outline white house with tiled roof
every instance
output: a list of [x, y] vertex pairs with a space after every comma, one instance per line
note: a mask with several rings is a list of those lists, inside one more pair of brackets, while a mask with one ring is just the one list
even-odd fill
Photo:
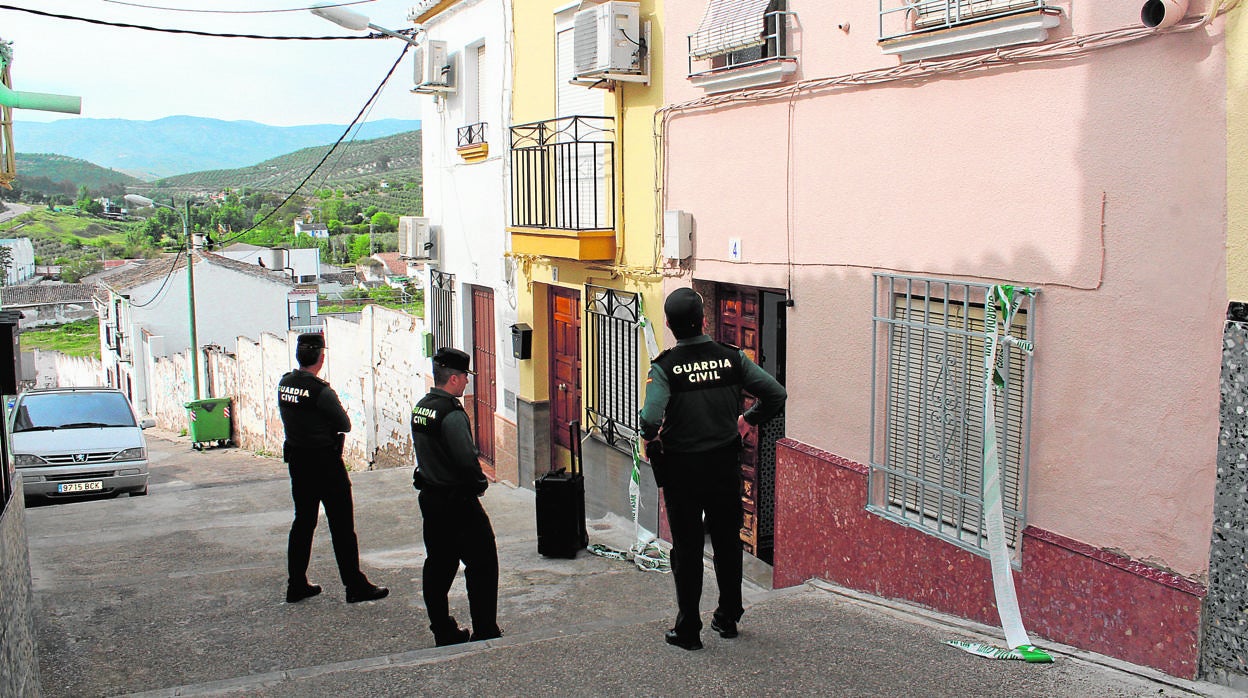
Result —
[[5, 310], [18, 310], [22, 315], [18, 326], [23, 329], [51, 325], [55, 325], [97, 317], [92, 299], [96, 288], [89, 284], [38, 283], [26, 285], [6, 287], [0, 290], [0, 306]]
[[[152, 260], [97, 277], [102, 350], [101, 354], [107, 382], [126, 391], [141, 414], [147, 409], [146, 367], [157, 358], [183, 353], [190, 345], [187, 271], [185, 255], [180, 254]], [[315, 291], [292, 282], [288, 274], [200, 250], [195, 251], [194, 286], [197, 341], [199, 346], [216, 345], [233, 352], [240, 336], [257, 339], [265, 332], [283, 336], [298, 324], [298, 331], [313, 331], [320, 321], [316, 314]], [[160, 386], [161, 390], [185, 390], [191, 399], [189, 379], [186, 386]]]

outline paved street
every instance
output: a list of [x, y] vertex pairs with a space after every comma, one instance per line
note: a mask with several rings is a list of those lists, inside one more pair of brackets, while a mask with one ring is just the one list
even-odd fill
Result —
[[[325, 587], [324, 594], [294, 606], [283, 602], [285, 541], [292, 511], [283, 463], [231, 448], [194, 452], [184, 437], [149, 430], [153, 477], [150, 496], [34, 506], [27, 513], [39, 633], [41, 678], [45, 696], [154, 695], [302, 696], [525, 695], [580, 696], [650, 695], [1027, 696], [1228, 696], [1236, 693], [1210, 684], [1188, 682], [1058, 646], [1056, 664], [1038, 665], [981, 659], [941, 644], [945, 639], [992, 639], [993, 630], [816, 584], [776, 592], [749, 585], [741, 638], [726, 641], [706, 629], [702, 652], [684, 652], [661, 641], [675, 611], [670, 577], [583, 552], [576, 560], [548, 560], [536, 555], [533, 492], [495, 484], [484, 499], [493, 519], [500, 550], [500, 640], [434, 649], [421, 606], [419, 576], [423, 555], [416, 501], [407, 468], [352, 474], [363, 566], [373, 580], [392, 589], [389, 599], [348, 606], [338, 580], [323, 516], [314, 547], [310, 578]], [[590, 541], [625, 547], [631, 533], [623, 521], [592, 521]], [[462, 574], [452, 591], [453, 613], [468, 620]]]
[[5, 210], [0, 211], [0, 224], [30, 210], [30, 206], [22, 204], [10, 202], [4, 204]]

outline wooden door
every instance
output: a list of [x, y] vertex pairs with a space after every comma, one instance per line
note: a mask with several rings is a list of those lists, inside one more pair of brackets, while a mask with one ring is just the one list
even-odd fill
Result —
[[495, 462], [495, 422], [497, 385], [496, 362], [496, 344], [493, 291], [488, 288], [472, 287], [473, 320], [472, 333], [472, 365], [476, 373], [474, 383], [473, 420], [475, 440], [482, 460], [491, 465]]
[[551, 420], [551, 443], [566, 449], [572, 448], [567, 426], [572, 422], [580, 419], [581, 407], [580, 306], [580, 293], [575, 290], [552, 287], [549, 296], [550, 333], [549, 338], [549, 385]]
[[[716, 287], [716, 339], [738, 346], [753, 361], [783, 383], [784, 325], [781, 318], [783, 296], [755, 288], [721, 285]], [[744, 519], [741, 536], [747, 551], [767, 562], [771, 562], [774, 536], [775, 443], [783, 434], [783, 413], [763, 425], [751, 427], [744, 439], [744, 448], [741, 459]], [[746, 393], [743, 410], [752, 405], [756, 399]]]

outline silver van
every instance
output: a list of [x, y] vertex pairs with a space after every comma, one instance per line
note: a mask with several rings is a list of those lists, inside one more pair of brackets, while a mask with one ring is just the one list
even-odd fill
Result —
[[126, 493], [135, 496], [147, 495], [149, 475], [146, 444], [142, 429], [154, 425], [154, 419], [138, 421], [128, 398], [119, 390], [108, 388], [53, 388], [29, 390], [18, 396], [10, 410], [10, 450], [15, 468], [21, 477], [26, 498], [54, 498]]

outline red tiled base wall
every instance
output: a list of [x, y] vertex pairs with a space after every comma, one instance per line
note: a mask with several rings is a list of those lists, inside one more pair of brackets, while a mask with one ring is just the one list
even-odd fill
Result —
[[[815, 577], [886, 598], [902, 599], [940, 611], [991, 625], [999, 625], [988, 559], [866, 511], [868, 467], [786, 438], [777, 447], [774, 587], [794, 586]], [[1206, 590], [1195, 582], [1030, 526], [1024, 532], [1022, 571], [1014, 574], [1025, 626], [1037, 636], [1154, 668], [1178, 677], [1195, 678], [1197, 667], [1201, 602]]]

